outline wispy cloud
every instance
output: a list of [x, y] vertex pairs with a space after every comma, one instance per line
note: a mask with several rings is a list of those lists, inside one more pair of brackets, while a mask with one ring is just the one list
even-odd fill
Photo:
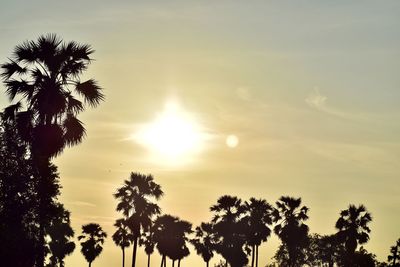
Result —
[[305, 102], [310, 106], [317, 109], [322, 110], [326, 110], [327, 108], [326, 104], [328, 99], [326, 96], [320, 94], [320, 92], [318, 88], [316, 87], [312, 93], [305, 99]]
[[96, 205], [92, 203], [83, 201], [71, 201], [67, 203], [70, 205], [79, 206], [83, 207], [81, 206], [90, 207], [96, 207]]

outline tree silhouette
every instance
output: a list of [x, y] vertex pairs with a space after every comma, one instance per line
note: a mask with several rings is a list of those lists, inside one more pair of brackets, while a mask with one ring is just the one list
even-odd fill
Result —
[[247, 214], [244, 220], [247, 226], [247, 231], [246, 235], [247, 243], [252, 249], [252, 257], [251, 266], [254, 267], [254, 263], [258, 267], [258, 248], [262, 242], [265, 242], [270, 235], [271, 231], [268, 225], [270, 225], [275, 221], [275, 217], [274, 213], [275, 209], [264, 199], [260, 199], [250, 198], [250, 200], [244, 204], [245, 209]]
[[243, 218], [245, 212], [245, 208], [242, 204], [239, 198], [232, 196], [224, 195], [217, 200], [217, 204], [213, 205], [210, 209], [214, 214], [212, 221], [214, 225], [215, 239], [215, 251], [223, 256], [232, 267], [242, 267], [247, 264], [248, 260], [245, 252], [246, 248], [246, 224]]
[[390, 252], [391, 253], [388, 257], [388, 259], [390, 266], [397, 267], [395, 266], [400, 266], [400, 263], [396, 264], [397, 260], [398, 261], [400, 262], [400, 251], [399, 253], [400, 247], [400, 239], [398, 239], [395, 245], [391, 247]]
[[159, 206], [151, 201], [158, 200], [163, 194], [160, 186], [155, 183], [152, 175], [145, 175], [131, 172], [129, 180], [124, 180], [123, 186], [118, 189], [114, 196], [115, 198], [119, 200], [117, 207], [117, 211], [121, 211], [125, 217], [128, 226], [132, 235], [133, 241], [132, 267], [135, 267], [138, 241], [141, 235], [151, 224], [152, 217], [161, 213]]
[[191, 239], [190, 241], [193, 245], [196, 251], [196, 253], [202, 257], [206, 264], [206, 267], [209, 267], [209, 262], [213, 256], [214, 245], [213, 236], [214, 235], [213, 228], [213, 224], [209, 223], [201, 223], [200, 226], [196, 227], [195, 232], [195, 238]]
[[102, 229], [100, 225], [95, 223], [90, 223], [82, 226], [82, 235], [78, 236], [78, 240], [83, 240], [81, 243], [81, 251], [85, 258], [88, 262], [90, 267], [92, 262], [99, 256], [103, 249], [102, 246], [104, 242], [107, 235]]
[[5, 120], [3, 114], [0, 118], [0, 256], [2, 265], [7, 266], [14, 266], [18, 267], [33, 266], [35, 261], [38, 227], [37, 229], [36, 197], [35, 182], [31, 162], [29, 159], [29, 151], [26, 145], [21, 139], [16, 128], [15, 121], [9, 120]]
[[288, 266], [293, 267], [297, 265], [297, 261], [302, 258], [302, 249], [307, 245], [307, 241], [309, 227], [303, 222], [308, 219], [307, 213], [309, 209], [305, 206], [300, 207], [301, 205], [301, 198], [294, 198], [286, 196], [282, 196], [276, 203], [278, 212], [277, 216], [278, 220], [278, 224], [275, 226], [274, 231], [278, 236], [281, 240], [284, 247], [288, 253]]
[[148, 227], [139, 240], [139, 245], [144, 246], [145, 252], [147, 256], [147, 267], [150, 267], [150, 261], [151, 255], [154, 251], [155, 243], [156, 245], [154, 238], [154, 229], [153, 222], [150, 227]]
[[64, 209], [63, 205], [59, 204], [57, 207], [57, 216], [53, 218], [51, 223], [47, 230], [47, 233], [51, 240], [49, 241], [48, 246], [51, 253], [50, 260], [50, 266], [57, 266], [64, 267], [64, 258], [68, 255], [72, 254], [75, 248], [75, 243], [69, 239], [74, 237], [74, 232], [70, 225], [70, 212]]
[[117, 219], [114, 225], [117, 229], [115, 233], [111, 236], [114, 242], [117, 246], [121, 247], [122, 253], [122, 266], [124, 267], [125, 265], [125, 248], [129, 247], [130, 243], [133, 238], [129, 231], [127, 224], [125, 220], [126, 219]]
[[369, 239], [370, 227], [369, 229], [368, 225], [372, 220], [371, 216], [363, 205], [357, 207], [354, 205], [349, 205], [348, 209], [341, 211], [340, 217], [337, 221], [335, 226], [338, 230], [337, 236], [340, 241], [344, 243], [346, 251], [344, 257], [344, 263], [345, 267], [349, 266], [353, 266], [354, 254], [357, 248], [358, 244], [362, 244], [366, 243]]
[[180, 261], [185, 257], [189, 255], [189, 251], [186, 245], [186, 243], [188, 240], [187, 234], [191, 233], [191, 225], [188, 221], [181, 220], [177, 217], [174, 217], [170, 215], [162, 215], [155, 220], [154, 225], [154, 239], [156, 243], [156, 246], [159, 252], [162, 256], [161, 266], [166, 266], [166, 257], [169, 257], [172, 261], [172, 266], [174, 266], [176, 260], [178, 260], [178, 266], [180, 266]]
[[[51, 158], [61, 153], [66, 146], [72, 146], [81, 142], [85, 135], [85, 129], [82, 123], [76, 116], [84, 109], [84, 103], [94, 107], [98, 105], [104, 98], [100, 88], [93, 79], [82, 82], [79, 77], [87, 68], [91, 60], [89, 56], [94, 52], [89, 45], [82, 45], [73, 41], [66, 43], [53, 33], [44, 36], [40, 36], [37, 41], [28, 41], [16, 46], [13, 55], [8, 62], [1, 65], [2, 71], [1, 75], [5, 85], [7, 94], [12, 101], [19, 97], [19, 101], [5, 109], [6, 116], [15, 118], [24, 141], [30, 145], [31, 155], [36, 171], [39, 219], [39, 240], [36, 264], [40, 267], [44, 266], [45, 252], [45, 229], [48, 225], [51, 217], [49, 214], [54, 196], [46, 189], [51, 188], [54, 181], [45, 176], [49, 171], [49, 162]], [[79, 100], [78, 95], [82, 97], [83, 101]]]

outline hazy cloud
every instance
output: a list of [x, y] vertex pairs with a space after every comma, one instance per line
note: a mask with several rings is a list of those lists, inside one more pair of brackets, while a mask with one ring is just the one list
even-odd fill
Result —
[[310, 106], [314, 108], [321, 109], [325, 109], [326, 107], [327, 97], [323, 95], [321, 95], [318, 88], [314, 88], [314, 90], [305, 100], [306, 103]]

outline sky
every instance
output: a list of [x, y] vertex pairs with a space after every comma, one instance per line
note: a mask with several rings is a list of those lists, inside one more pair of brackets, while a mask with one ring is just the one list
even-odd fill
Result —
[[[94, 61], [81, 79], [95, 78], [104, 89], [106, 100], [97, 109], [87, 109], [80, 117], [86, 126], [88, 135], [82, 144], [68, 149], [56, 159], [63, 187], [60, 199], [72, 213], [72, 224], [78, 236], [82, 223], [98, 222], [111, 237], [114, 230], [113, 223], [120, 215], [115, 211], [116, 203], [112, 195], [132, 171], [153, 175], [166, 194], [159, 203], [164, 213], [178, 216], [196, 225], [211, 218], [210, 208], [222, 194], [234, 195], [246, 200], [251, 197], [264, 198], [273, 203], [282, 195], [301, 197], [303, 204], [310, 208], [308, 224], [312, 233], [332, 234], [340, 212], [351, 204], [364, 204], [372, 215], [370, 242], [365, 247], [377, 255], [379, 260], [385, 260], [390, 248], [400, 236], [400, 189], [399, 185], [400, 165], [400, 2], [395, 0], [377, 1], [312, 1], [231, 1], [103, 1], [9, 1], [1, 0], [0, 19], [0, 62], [6, 62], [16, 45], [26, 40], [35, 40], [40, 34], [57, 33], [65, 40], [91, 44], [96, 51], [93, 55]], [[170, 103], [176, 104], [176, 113], [194, 126], [198, 141], [196, 149], [173, 158], [159, 154], [147, 143], [138, 141], [137, 134], [167, 113]], [[93, 265], [99, 267], [118, 266], [121, 262], [121, 252], [108, 237], [103, 252]], [[280, 241], [274, 235], [260, 249], [260, 267], [269, 263]], [[78, 244], [74, 254], [66, 258], [66, 266], [86, 266]], [[199, 267], [205, 265], [192, 249], [191, 255], [182, 262], [183, 266]], [[9, 103], [4, 94], [4, 86], [0, 84], [0, 107], [4, 109]], [[235, 135], [239, 143], [234, 147], [227, 146], [226, 137]], [[145, 265], [144, 251], [140, 248], [138, 261], [140, 267]], [[160, 257], [156, 252], [151, 260], [159, 265]]]

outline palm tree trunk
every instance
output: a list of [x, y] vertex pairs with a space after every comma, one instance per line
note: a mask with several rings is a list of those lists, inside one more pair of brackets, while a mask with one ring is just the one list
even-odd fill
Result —
[[160, 267], [163, 267], [164, 256], [162, 254], [162, 258], [161, 262]]
[[166, 267], [166, 256], [164, 254], [164, 267]]
[[251, 267], [254, 267], [255, 253], [255, 245], [253, 245], [252, 248], [252, 254]]
[[122, 251], [122, 267], [126, 266], [125, 265], [125, 250], [123, 246]]
[[147, 267], [150, 267], [150, 258], [151, 254], [148, 254]]
[[178, 267], [180, 267], [181, 259], [179, 259], [178, 262]]
[[256, 257], [255, 262], [256, 260], [256, 267], [258, 267], [258, 250], [259, 246], [258, 245], [254, 248], [256, 249], [256, 254], [255, 252]]
[[89, 267], [91, 267], [91, 262], [89, 262]]
[[228, 267], [228, 263], [226, 259], [225, 263], [225, 267]]
[[206, 262], [206, 267], [209, 267], [209, 261]]
[[134, 240], [133, 252], [132, 257], [132, 267], [135, 267], [135, 265], [137, 250], [138, 239], [137, 236]]
[[172, 267], [174, 267], [175, 261], [176, 260], [171, 260], [172, 262]]

